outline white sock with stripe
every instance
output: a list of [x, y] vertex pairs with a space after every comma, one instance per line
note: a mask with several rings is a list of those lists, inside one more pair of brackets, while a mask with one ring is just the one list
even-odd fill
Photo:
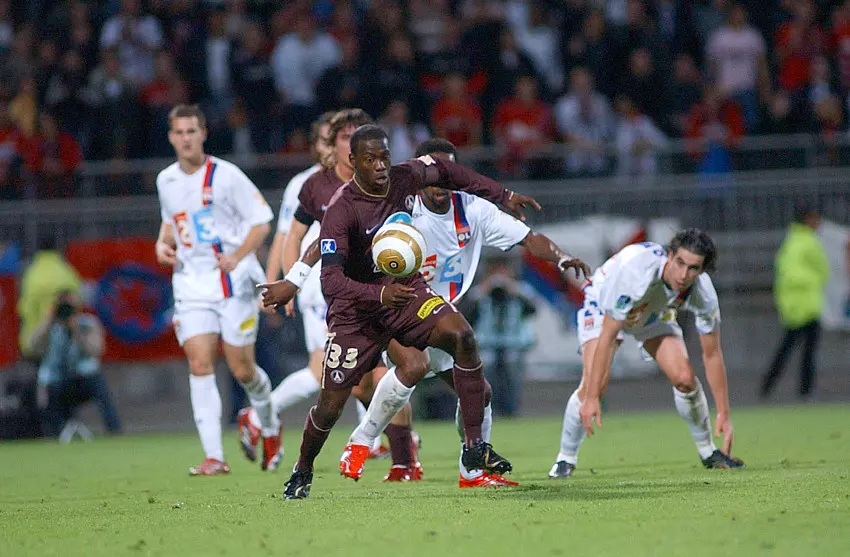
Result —
[[712, 435], [707, 399], [698, 378], [696, 378], [696, 388], [688, 393], [683, 393], [673, 387], [675, 405], [679, 414], [687, 423], [701, 459], [708, 458], [716, 449]]
[[271, 394], [271, 385], [270, 380], [267, 374], [262, 368], [255, 364], [255, 376], [249, 381], [241, 384], [245, 390], [251, 403], [252, 408], [255, 410], [263, 436], [270, 437], [278, 435], [280, 424], [277, 414], [272, 411]]
[[222, 405], [214, 374], [202, 376], [190, 375], [189, 379], [190, 389], [190, 398], [195, 422], [206, 458], [212, 458], [220, 461], [224, 461], [221, 423]]
[[351, 435], [350, 443], [373, 447], [376, 441], [398, 411], [407, 403], [415, 387], [407, 387], [399, 381], [395, 374], [395, 368], [393, 366], [379, 382], [376, 389], [372, 400], [363, 419]]
[[577, 456], [582, 443], [585, 437], [585, 431], [579, 413], [582, 404], [578, 396], [578, 392], [576, 389], [572, 394], [568, 401], [564, 414], [560, 447], [560, 451], [555, 462], [565, 461], [573, 465], [577, 465]]

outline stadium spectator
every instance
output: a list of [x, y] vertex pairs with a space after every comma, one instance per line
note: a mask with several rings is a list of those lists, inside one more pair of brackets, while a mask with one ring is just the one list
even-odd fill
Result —
[[382, 114], [393, 101], [400, 100], [406, 102], [413, 118], [418, 120], [428, 114], [422, 110], [422, 101], [419, 93], [416, 78], [415, 53], [412, 42], [404, 33], [399, 32], [391, 36], [386, 47], [386, 52], [372, 62], [379, 63], [377, 67], [366, 65], [364, 74], [366, 78], [366, 102], [364, 108], [367, 112], [375, 114]]
[[529, 57], [533, 64], [537, 75], [542, 76], [545, 94], [545, 98], [554, 97], [562, 90], [564, 83], [564, 73], [560, 57], [553, 55], [558, 51], [559, 43], [558, 32], [550, 22], [547, 13], [539, 0], [535, 0], [531, 2], [507, 2], [507, 18], [516, 37], [518, 45]]
[[138, 118], [136, 114], [137, 106], [132, 83], [124, 73], [117, 51], [113, 49], [106, 49], [101, 52], [101, 62], [90, 74], [85, 94], [91, 113], [95, 115], [93, 139], [93, 143], [89, 154], [90, 158], [111, 159], [122, 153], [130, 152], [131, 139], [135, 136]]
[[12, 199], [20, 197], [20, 165], [21, 161], [20, 144], [20, 135], [17, 129], [9, 118], [7, 103], [0, 102], [0, 199]]
[[563, 141], [570, 146], [571, 151], [567, 159], [567, 168], [571, 174], [589, 174], [593, 175], [603, 173], [607, 167], [607, 160], [605, 156], [605, 143], [612, 138], [613, 120], [610, 104], [604, 96], [595, 90], [593, 79], [584, 67], [576, 67], [571, 71], [569, 93], [558, 101], [555, 109], [558, 131]]
[[204, 69], [201, 76], [204, 101], [204, 111], [208, 116], [208, 126], [212, 132], [226, 116], [227, 112], [232, 107], [233, 95], [233, 82], [231, 74], [231, 62], [235, 46], [232, 36], [228, 33], [227, 24], [227, 15], [222, 6], [208, 11], [207, 18], [206, 33], [201, 60]]
[[513, 32], [508, 28], [503, 28], [499, 35], [499, 49], [495, 56], [489, 59], [485, 68], [487, 76], [487, 86], [482, 96], [481, 105], [485, 112], [485, 120], [490, 121], [496, 107], [506, 98], [510, 96], [520, 76], [536, 75], [534, 66], [531, 60], [518, 46]]
[[143, 15], [140, 0], [121, 0], [121, 11], [106, 22], [103, 27], [100, 40], [102, 48], [117, 48], [125, 73], [136, 86], [143, 87], [154, 78], [154, 52], [163, 47], [164, 38], [162, 28], [158, 20], [153, 15]]
[[17, 312], [20, 320], [19, 347], [24, 357], [32, 360], [36, 358], [32, 344], [32, 335], [36, 328], [48, 316], [53, 304], [59, 293], [64, 291], [78, 293], [80, 286], [80, 278], [76, 271], [58, 250], [54, 235], [39, 237], [36, 251], [31, 262], [23, 272], [20, 284], [20, 294], [17, 305]]
[[537, 82], [534, 76], [521, 76], [514, 89], [514, 96], [503, 101], [496, 110], [492, 123], [492, 134], [497, 144], [503, 148], [504, 152], [499, 162], [500, 170], [504, 173], [511, 175], [518, 169], [526, 173], [533, 173], [532, 169], [537, 161], [541, 161], [542, 150], [554, 140], [554, 126], [551, 107], [538, 97]]
[[105, 378], [100, 372], [100, 361], [104, 348], [104, 332], [100, 320], [94, 315], [81, 312], [79, 301], [72, 291], [61, 291], [56, 298], [50, 299], [51, 306], [47, 314], [32, 333], [31, 342], [33, 354], [40, 358], [38, 377], [38, 406], [43, 409], [44, 434], [50, 437], [57, 437], [72, 417], [76, 408], [90, 400], [96, 400], [107, 429], [112, 434], [120, 433], [121, 429], [119, 418]]
[[673, 71], [672, 82], [667, 91], [665, 103], [666, 110], [665, 119], [659, 122], [668, 134], [678, 136], [685, 135], [689, 113], [694, 106], [699, 103], [702, 97], [701, 75], [691, 56], [683, 53], [675, 58]]
[[142, 89], [139, 97], [141, 106], [145, 113], [147, 124], [147, 141], [153, 154], [158, 157], [168, 157], [171, 152], [171, 147], [167, 140], [167, 134], [169, 125], [168, 114], [173, 106], [188, 102], [189, 96], [189, 85], [178, 72], [174, 59], [168, 51], [159, 51], [155, 57], [155, 75], [153, 80]]
[[328, 34], [317, 29], [317, 23], [314, 16], [302, 13], [295, 23], [295, 31], [286, 34], [278, 42], [272, 54], [271, 61], [276, 87], [283, 101], [287, 105], [289, 114], [289, 128], [294, 127], [300, 123], [311, 121], [316, 109], [315, 87], [319, 79], [325, 71], [339, 63], [341, 59], [340, 48], [336, 40]]
[[480, 350], [486, 376], [493, 389], [492, 405], [497, 415], [510, 417], [518, 414], [523, 381], [525, 352], [535, 344], [533, 328], [529, 319], [536, 311], [533, 290], [525, 283], [517, 280], [514, 267], [510, 259], [493, 259], [484, 279], [477, 287], [473, 288], [464, 302], [469, 308], [465, 313], [473, 326]]
[[770, 80], [766, 55], [766, 45], [760, 33], [747, 23], [747, 10], [742, 4], [736, 4], [729, 11], [728, 24], [712, 32], [706, 47], [707, 57], [715, 83], [733, 99], [738, 102], [743, 110], [747, 132], [753, 132], [758, 126], [760, 105], [759, 99], [769, 99], [770, 89]]
[[9, 102], [9, 113], [11, 118], [21, 133], [24, 138], [30, 138], [36, 133], [38, 122], [38, 111], [39, 107], [36, 81], [33, 76], [25, 76], [20, 80], [17, 93], [13, 99]]
[[819, 212], [810, 208], [800, 208], [795, 212], [794, 219], [776, 256], [775, 269], [774, 297], [781, 322], [785, 330], [785, 334], [769, 369], [762, 380], [761, 398], [769, 397], [780, 377], [791, 351], [800, 340], [804, 342], [798, 393], [801, 398], [808, 398], [813, 391], [816, 368], [815, 357], [820, 334], [820, 319], [824, 305], [824, 290], [830, 275], [830, 264], [825, 250], [817, 235], [821, 220]]
[[413, 158], [417, 146], [429, 138], [430, 134], [426, 126], [420, 123], [411, 121], [408, 106], [402, 101], [394, 101], [387, 108], [378, 123], [387, 133], [389, 140], [389, 145], [392, 156], [391, 164], [397, 164]]
[[239, 102], [233, 109], [238, 114], [229, 114], [228, 119], [242, 115], [246, 121], [249, 132], [252, 150], [260, 153], [271, 152], [273, 126], [272, 115], [279, 111], [273, 71], [265, 49], [266, 36], [262, 25], [255, 21], [246, 21], [241, 27], [241, 34], [234, 55], [232, 70], [233, 86]]
[[689, 150], [698, 163], [698, 169], [700, 173], [708, 175], [729, 173], [733, 168], [732, 151], [737, 145], [744, 133], [744, 124], [743, 115], [737, 104], [727, 99], [713, 86], [706, 86], [702, 102], [693, 107], [688, 117], [686, 136], [689, 141]]
[[651, 119], [641, 113], [631, 98], [626, 95], [620, 95], [616, 100], [616, 109], [619, 115], [616, 127], [616, 145], [618, 156], [618, 171], [619, 175], [630, 178], [651, 176], [657, 172], [658, 168], [657, 152], [666, 145], [666, 138]]
[[361, 73], [361, 61], [359, 53], [359, 45], [356, 37], [352, 35], [344, 35], [339, 41], [341, 52], [341, 58], [340, 63], [326, 70], [320, 77], [316, 86], [316, 98], [320, 112], [345, 108], [361, 106], [366, 102], [365, 95], [365, 81]]
[[10, 48], [13, 42], [14, 34], [14, 29], [12, 24], [10, 0], [0, 0], [0, 55], [5, 54]]
[[570, 71], [577, 67], [584, 67], [593, 75], [600, 90], [609, 93], [613, 91], [614, 78], [607, 69], [613, 65], [613, 47], [609, 38], [606, 34], [605, 21], [601, 11], [595, 10], [588, 13], [583, 23], [580, 34], [576, 35], [565, 41], [564, 65]]
[[618, 92], [628, 94], [643, 113], [656, 121], [661, 119], [665, 110], [663, 93], [665, 81], [661, 71], [656, 67], [656, 62], [649, 48], [642, 47], [631, 52], [628, 57], [628, 70], [621, 83]]
[[794, 3], [794, 15], [792, 19], [782, 24], [776, 34], [775, 40], [778, 69], [777, 80], [781, 88], [792, 94], [799, 93], [804, 90], [809, 83], [811, 72], [811, 65], [815, 58], [826, 50], [826, 38], [820, 26], [815, 23], [815, 7], [810, 0], [799, 0]]
[[443, 81], [443, 94], [435, 104], [431, 112], [431, 124], [436, 136], [446, 139], [458, 147], [478, 145], [482, 142], [483, 123], [481, 110], [475, 101], [467, 94], [465, 77], [460, 72], [454, 72], [447, 75]]
[[23, 140], [22, 147], [25, 168], [32, 176], [36, 197], [44, 198], [70, 197], [75, 193], [78, 177], [77, 173], [82, 162], [82, 152], [79, 144], [69, 132], [60, 128], [54, 115], [48, 112], [42, 112], [39, 116], [39, 128], [37, 133]]

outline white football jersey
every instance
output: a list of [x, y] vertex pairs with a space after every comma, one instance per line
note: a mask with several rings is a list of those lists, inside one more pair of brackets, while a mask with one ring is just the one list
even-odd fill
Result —
[[666, 250], [657, 243], [645, 242], [626, 246], [597, 269], [584, 289], [586, 299], [585, 304], [595, 302], [604, 313], [619, 321], [625, 321], [625, 332], [632, 332], [661, 320], [668, 320], [675, 316], [672, 312], [681, 308], [694, 313], [697, 331], [701, 334], [711, 333], [720, 324], [720, 314], [717, 294], [708, 274], [702, 273], [687, 291], [670, 290], [661, 278], [667, 258]]
[[505, 251], [524, 240], [530, 231], [529, 227], [514, 217], [505, 213], [492, 203], [482, 198], [463, 192], [452, 192], [450, 210], [444, 214], [434, 213], [427, 209], [418, 195], [412, 211], [413, 224], [423, 235], [427, 243], [428, 253], [421, 267], [421, 272], [431, 288], [448, 301], [456, 302], [469, 290], [480, 260], [482, 246], [495, 247]]
[[157, 186], [163, 222], [173, 226], [177, 247], [178, 265], [174, 268], [173, 282], [175, 300], [212, 302], [233, 296], [249, 296], [253, 294], [255, 283], [265, 281], [262, 267], [253, 253], [242, 259], [233, 272], [225, 274], [217, 266], [217, 253], [232, 253], [243, 243], [252, 227], [270, 222], [273, 217], [272, 211], [260, 192], [247, 176], [236, 165], [210, 155], [203, 166], [191, 175], [185, 173], [176, 162], [160, 172], [157, 178]]
[[[288, 234], [294, 217], [295, 212], [299, 205], [299, 195], [304, 184], [311, 176], [322, 169], [321, 165], [317, 163], [293, 177], [286, 187], [283, 196], [277, 227], [277, 232]], [[298, 295], [299, 308], [324, 305], [325, 301], [321, 291], [320, 277], [321, 267], [321, 261], [319, 261], [305, 281]], [[306, 250], [319, 235], [320, 227], [320, 221], [315, 221], [310, 226], [302, 241], [300, 254], [303, 254]]]

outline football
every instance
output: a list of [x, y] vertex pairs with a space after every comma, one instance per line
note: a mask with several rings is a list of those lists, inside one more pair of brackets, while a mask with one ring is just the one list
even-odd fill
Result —
[[423, 256], [427, 251], [426, 241], [421, 233], [411, 224], [402, 221], [386, 222], [377, 232], [372, 243], [372, 254], [374, 263], [381, 272], [388, 275], [401, 278], [410, 276], [419, 271], [423, 261]]

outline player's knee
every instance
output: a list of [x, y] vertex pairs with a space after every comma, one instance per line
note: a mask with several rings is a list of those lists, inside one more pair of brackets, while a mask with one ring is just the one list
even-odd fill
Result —
[[681, 370], [672, 375], [671, 380], [674, 388], [681, 392], [686, 393], [693, 392], [696, 388], [696, 379], [693, 373], [689, 370]]
[[423, 357], [421, 358], [406, 358], [401, 362], [396, 365], [396, 377], [400, 382], [406, 386], [411, 387], [415, 385], [426, 376], [429, 370], [429, 364], [427, 358]]
[[341, 404], [334, 400], [322, 401], [312, 408], [312, 419], [315, 426], [321, 429], [331, 429], [342, 413], [344, 406], [344, 400]]
[[188, 359], [190, 375], [201, 376], [210, 375], [214, 373], [214, 366], [213, 361], [202, 358]]
[[465, 326], [452, 332], [455, 349], [456, 350], [455, 357], [462, 355], [470, 356], [477, 353], [477, 344], [474, 332], [470, 326], [467, 323]]

